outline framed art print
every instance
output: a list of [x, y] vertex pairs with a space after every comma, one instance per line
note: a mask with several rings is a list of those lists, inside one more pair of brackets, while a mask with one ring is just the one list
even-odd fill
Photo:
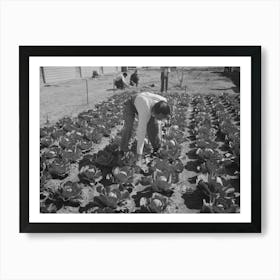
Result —
[[261, 46], [19, 46], [20, 104], [20, 232], [190, 232], [261, 232]]

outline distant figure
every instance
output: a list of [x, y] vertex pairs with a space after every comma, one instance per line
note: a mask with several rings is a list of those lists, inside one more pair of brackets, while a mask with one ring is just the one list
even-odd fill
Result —
[[113, 80], [114, 89], [116, 87], [118, 89], [124, 89], [125, 87], [129, 87], [129, 86], [126, 81], [127, 73], [125, 72], [120, 74]]
[[166, 93], [168, 89], [168, 77], [170, 72], [170, 68], [168, 67], [161, 67], [161, 92], [165, 91]]
[[94, 78], [98, 77], [98, 73], [95, 69], [92, 73], [92, 78]]
[[130, 85], [132, 86], [136, 85], [134, 86], [138, 87], [139, 79], [138, 72], [137, 68], [134, 72], [134, 73], [131, 74], [130, 79]]

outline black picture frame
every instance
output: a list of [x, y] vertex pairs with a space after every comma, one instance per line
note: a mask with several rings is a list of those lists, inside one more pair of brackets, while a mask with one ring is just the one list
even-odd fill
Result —
[[[19, 108], [20, 124], [20, 233], [82, 233], [204, 233], [238, 233], [257, 233], [261, 232], [261, 46], [19, 46], [19, 96], [20, 104]], [[29, 58], [33, 56], [247, 56], [251, 57], [251, 166], [251, 223], [30, 223], [29, 218], [29, 124]]]

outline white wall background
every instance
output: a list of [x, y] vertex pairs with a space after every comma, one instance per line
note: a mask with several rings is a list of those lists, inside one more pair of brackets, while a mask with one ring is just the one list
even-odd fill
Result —
[[[279, 22], [280, 4], [278, 0], [190, 1], [108, 1], [12, 1], [2, 0], [0, 4], [1, 80], [0, 84], [1, 126], [0, 223], [0, 279], [118, 279], [264, 279], [280, 280], [279, 213], [279, 155], [279, 63], [280, 37]], [[263, 234], [255, 234], [116, 234], [19, 234], [19, 222], [18, 123], [18, 45], [99, 45], [113, 45], [246, 45], [262, 45], [263, 49], [262, 69], [263, 159]]]

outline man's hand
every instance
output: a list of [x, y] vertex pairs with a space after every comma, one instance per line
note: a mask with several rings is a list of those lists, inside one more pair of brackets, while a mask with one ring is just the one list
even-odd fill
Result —
[[142, 155], [138, 155], [138, 153], [136, 157], [135, 169], [135, 173], [139, 173], [139, 175], [142, 171], [143, 166], [142, 161]]
[[142, 155], [137, 154], [137, 158], [136, 165], [140, 167], [140, 169], [143, 165], [143, 162]]

